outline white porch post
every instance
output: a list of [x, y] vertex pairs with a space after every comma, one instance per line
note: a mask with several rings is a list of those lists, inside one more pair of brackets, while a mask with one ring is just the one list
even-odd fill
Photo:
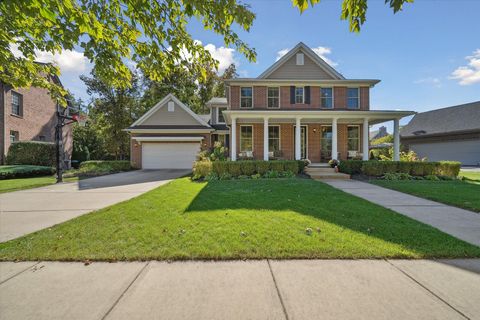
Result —
[[231, 126], [231, 159], [232, 161], [236, 161], [237, 152], [236, 151], [236, 118], [232, 117]]
[[337, 143], [338, 145], [337, 138], [337, 118], [333, 118], [332, 121], [332, 159], [337, 160], [338, 156], [338, 148]]
[[296, 160], [300, 160], [301, 158], [301, 120], [298, 116], [298, 118], [296, 118], [295, 137], [295, 158]]
[[268, 117], [265, 117], [264, 120], [264, 139], [263, 143], [264, 151], [264, 155], [263, 157], [265, 161], [268, 161], [269, 159], [269, 140], [268, 142], [269, 121]]
[[393, 156], [393, 160], [396, 161], [400, 161], [400, 145], [399, 126], [399, 119], [394, 119], [394, 137]]
[[365, 161], [369, 159], [369, 127], [368, 118], [364, 118], [363, 123], [363, 158], [361, 158]]

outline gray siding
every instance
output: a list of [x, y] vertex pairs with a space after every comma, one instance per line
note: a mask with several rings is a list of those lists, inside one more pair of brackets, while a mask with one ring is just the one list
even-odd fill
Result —
[[292, 57], [270, 75], [266, 79], [284, 79], [307, 80], [313, 80], [332, 79], [336, 79], [327, 73], [305, 54], [304, 55], [304, 65], [296, 65], [296, 52]]
[[474, 139], [470, 140], [458, 140], [435, 142], [410, 143], [409, 148], [417, 153], [420, 158], [427, 157], [429, 161], [443, 161], [441, 160], [460, 161], [464, 165], [476, 165], [480, 164], [480, 139]]
[[200, 123], [183, 109], [179, 105], [175, 104], [174, 112], [169, 112], [167, 107], [168, 102], [166, 102], [164, 106], [163, 106], [142, 123], [142, 125], [200, 125]]

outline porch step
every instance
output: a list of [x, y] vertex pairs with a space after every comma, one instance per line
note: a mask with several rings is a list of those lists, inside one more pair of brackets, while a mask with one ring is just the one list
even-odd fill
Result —
[[330, 168], [330, 165], [327, 163], [312, 163], [308, 165], [308, 168]]
[[335, 172], [334, 168], [328, 167], [312, 167], [308, 166], [305, 170], [306, 173], [313, 173], [311, 174], [320, 173], [335, 173]]
[[342, 173], [338, 173], [334, 172], [332, 173], [313, 174], [309, 174], [310, 177], [315, 180], [334, 179], [346, 180], [350, 179], [350, 175]]

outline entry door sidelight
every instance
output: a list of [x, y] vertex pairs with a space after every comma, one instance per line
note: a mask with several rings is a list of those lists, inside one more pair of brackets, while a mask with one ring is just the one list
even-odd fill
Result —
[[321, 162], [327, 162], [332, 159], [332, 127], [330, 126], [322, 126], [321, 129]]
[[[307, 159], [308, 155], [307, 150], [307, 126], [303, 126], [302, 124], [301, 129], [300, 137], [301, 143], [300, 147], [301, 151], [301, 159]], [[294, 150], [296, 150], [296, 132], [295, 127], [297, 126], [294, 126]]]

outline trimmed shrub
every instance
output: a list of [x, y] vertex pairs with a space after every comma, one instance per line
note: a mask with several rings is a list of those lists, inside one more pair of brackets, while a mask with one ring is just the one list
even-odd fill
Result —
[[284, 167], [285, 161], [277, 160], [275, 160], [270, 162], [270, 170], [273, 171], [280, 172], [285, 170]]
[[365, 161], [359, 160], [344, 160], [342, 161], [341, 161], [338, 167], [340, 172], [348, 174], [360, 174], [362, 171], [362, 166], [364, 162]]
[[233, 177], [236, 178], [242, 174], [241, 167], [241, 162], [235, 162], [231, 161], [233, 162], [227, 162], [228, 169], [228, 173]]
[[[444, 176], [454, 178], [458, 176], [461, 164], [459, 162], [449, 161], [435, 162], [413, 161], [378, 161], [375, 160], [371, 161], [363, 161], [359, 172], [369, 176], [382, 176], [388, 173], [405, 173], [415, 177], [438, 176]], [[351, 175], [356, 170], [351, 167], [357, 166], [359, 164], [353, 164], [354, 159], [347, 161], [342, 161], [339, 168], [341, 172], [347, 173], [352, 172]]]
[[309, 163], [308, 162], [310, 161], [306, 160], [297, 160], [298, 170], [299, 173], [303, 173], [305, 168]]
[[263, 176], [269, 170], [270, 164], [268, 161], [255, 161], [256, 168], [256, 172], [260, 175]]
[[56, 148], [54, 143], [33, 141], [20, 141], [12, 143], [8, 150], [8, 154], [6, 158], [6, 163], [10, 165], [25, 165], [48, 166], [55, 166], [56, 158]]
[[228, 162], [226, 161], [214, 161], [212, 164], [212, 169], [215, 174], [220, 177], [227, 173], [228, 173]]
[[23, 178], [41, 176], [47, 176], [55, 174], [55, 170], [53, 167], [43, 166], [19, 165], [14, 165], [12, 166], [0, 166], [0, 180], [12, 179], [17, 178]]
[[256, 165], [255, 161], [242, 161], [238, 163], [240, 163], [240, 166], [242, 174], [243, 175], [250, 177], [251, 175], [255, 174], [256, 169]]
[[285, 161], [284, 166], [284, 171], [290, 172], [294, 174], [297, 174], [299, 171], [298, 162], [296, 161]]
[[[212, 162], [210, 161], [197, 161], [194, 163], [193, 170], [193, 175], [192, 179], [195, 180], [199, 179], [203, 177], [206, 177], [212, 174]], [[219, 175], [214, 174], [217, 176]]]
[[107, 161], [96, 160], [92, 161], [86, 161], [81, 163], [80, 166], [80, 170], [90, 171], [101, 170], [108, 170], [114, 172], [124, 171], [128, 171], [132, 169], [130, 161], [123, 160], [119, 161]]
[[453, 177], [457, 177], [459, 173], [461, 167], [461, 163], [460, 162], [452, 161], [442, 161], [438, 162], [437, 170], [436, 174], [440, 176]]

